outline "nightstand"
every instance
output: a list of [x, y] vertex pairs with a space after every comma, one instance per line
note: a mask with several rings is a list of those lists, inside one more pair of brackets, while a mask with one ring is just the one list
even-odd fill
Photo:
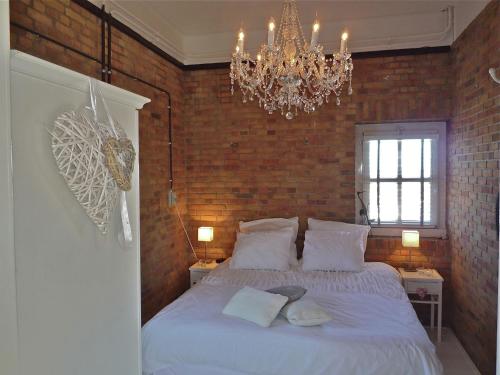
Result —
[[[435, 320], [435, 306], [437, 306], [437, 341], [441, 343], [442, 313], [442, 284], [444, 280], [440, 274], [435, 269], [431, 269], [423, 271], [421, 270], [414, 272], [406, 272], [403, 268], [399, 268], [399, 272], [406, 292], [409, 296], [411, 303], [420, 304], [429, 304], [431, 308], [431, 329], [433, 329]], [[419, 294], [423, 296], [423, 298], [419, 298]]]
[[196, 284], [205, 276], [212, 270], [216, 268], [218, 264], [214, 261], [210, 263], [202, 263], [200, 261], [193, 265], [189, 268], [190, 272], [190, 284], [192, 288], [195, 284]]

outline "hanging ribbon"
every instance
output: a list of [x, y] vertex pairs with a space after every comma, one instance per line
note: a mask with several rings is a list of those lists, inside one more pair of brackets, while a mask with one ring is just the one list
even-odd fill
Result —
[[[97, 97], [99, 96], [106, 114], [112, 135], [116, 140], [121, 140], [125, 135], [122, 129], [121, 135], [117, 129], [108, 107], [97, 84], [97, 80], [90, 78], [90, 100], [95, 122], [98, 123], [97, 108]], [[125, 247], [130, 245], [133, 240], [132, 231], [130, 223], [126, 197], [126, 192], [122, 189], [120, 196], [120, 208], [122, 227], [122, 233], [119, 234], [119, 241], [121, 245]], [[128, 139], [126, 139], [132, 148], [133, 155], [132, 156], [132, 164], [128, 165], [127, 160], [124, 160], [121, 153], [114, 152], [113, 155], [122, 166], [127, 166], [131, 167], [130, 174], [133, 167], [133, 160], [135, 157], [135, 152], [131, 143]], [[103, 136], [98, 130], [96, 133], [103, 145], [107, 142], [109, 137]], [[119, 188], [119, 184], [117, 184], [117, 188]], [[130, 163], [130, 157], [128, 161]]]

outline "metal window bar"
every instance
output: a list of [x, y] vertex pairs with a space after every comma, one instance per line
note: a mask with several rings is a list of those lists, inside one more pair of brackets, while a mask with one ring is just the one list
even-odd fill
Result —
[[402, 141], [398, 139], [398, 158], [397, 177], [398, 175], [397, 187], [398, 203], [397, 201], [398, 207], [398, 215], [397, 222], [400, 223], [402, 222]]
[[380, 219], [380, 140], [378, 140], [377, 143], [377, 180], [376, 178], [377, 186], [377, 222], [379, 226], [381, 224]]
[[420, 173], [421, 177], [420, 186], [420, 225], [424, 225], [424, 201], [425, 197], [424, 192], [424, 139], [421, 139], [421, 169]]
[[420, 216], [418, 221], [421, 226], [429, 225], [431, 223], [425, 223], [424, 216], [425, 190], [425, 183], [428, 182], [432, 184], [433, 180], [432, 173], [430, 177], [424, 177], [424, 145], [425, 139], [420, 139], [421, 143], [421, 152], [420, 159], [421, 163], [420, 170], [420, 177], [412, 178], [402, 178], [402, 140], [398, 140], [398, 174], [396, 178], [380, 178], [380, 155], [381, 149], [380, 144], [380, 140], [377, 140], [377, 176], [375, 179], [371, 178], [368, 179], [369, 183], [375, 182], [377, 187], [377, 216], [376, 221], [378, 225], [384, 224], [380, 218], [380, 184], [383, 182], [394, 182], [398, 184], [398, 217], [395, 223], [386, 223], [389, 224], [410, 224], [407, 222], [403, 222], [402, 217], [402, 182], [420, 182]]

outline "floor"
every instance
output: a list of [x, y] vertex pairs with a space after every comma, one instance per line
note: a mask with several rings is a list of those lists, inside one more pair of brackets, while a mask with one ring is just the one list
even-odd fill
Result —
[[[442, 363], [444, 368], [444, 375], [480, 375], [480, 373], [460, 343], [451, 329], [447, 328], [443, 328], [442, 333], [442, 341], [440, 344], [436, 344], [437, 352], [438, 356]], [[434, 342], [435, 331], [431, 332], [430, 329], [427, 329], [430, 337]]]

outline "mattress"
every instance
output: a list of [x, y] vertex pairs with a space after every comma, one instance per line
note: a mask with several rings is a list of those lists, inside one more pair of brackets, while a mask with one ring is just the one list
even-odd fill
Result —
[[[226, 262], [220, 265], [199, 283], [161, 311], [142, 328], [143, 375], [216, 375], [260, 374], [279, 375], [299, 374], [316, 375], [435, 375], [442, 374], [442, 367], [436, 355], [434, 347], [417, 317], [404, 291], [397, 270], [384, 263], [365, 263], [362, 273], [342, 272], [302, 271], [299, 266], [287, 271], [231, 270]], [[246, 321], [224, 315], [220, 312], [233, 295], [243, 286], [265, 289], [284, 285], [301, 285], [308, 290], [303, 298], [313, 300], [328, 311], [332, 317], [331, 321], [320, 326], [310, 327], [293, 326], [280, 316], [267, 329]]]

